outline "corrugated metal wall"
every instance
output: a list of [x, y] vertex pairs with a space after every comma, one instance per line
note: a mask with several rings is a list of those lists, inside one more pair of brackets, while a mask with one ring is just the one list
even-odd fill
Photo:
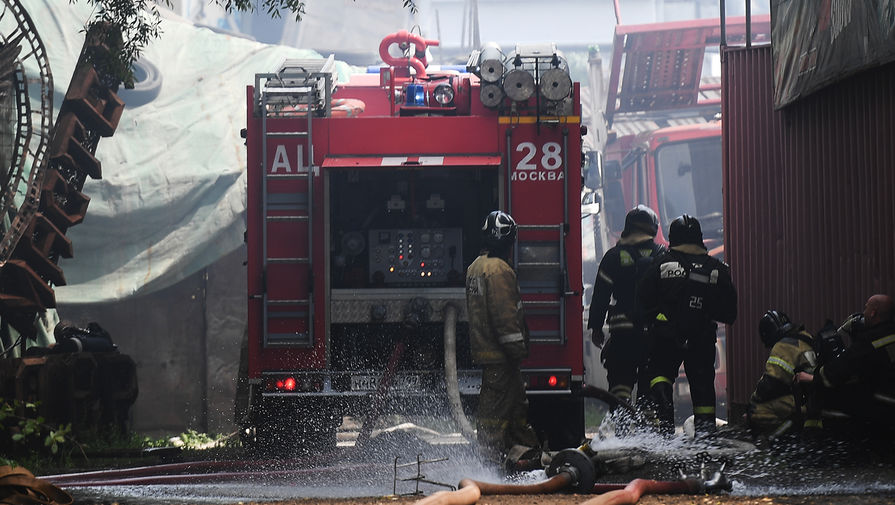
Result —
[[757, 336], [758, 319], [769, 307], [783, 310], [813, 333], [830, 317], [837, 325], [849, 314], [863, 310], [864, 301], [873, 293], [895, 294], [895, 87], [895, 64], [875, 68], [831, 86], [780, 111], [773, 111], [773, 66], [770, 47], [730, 48], [723, 53], [723, 121], [726, 255], [739, 293], [739, 316], [727, 337], [728, 393], [733, 408], [746, 404], [768, 356]]

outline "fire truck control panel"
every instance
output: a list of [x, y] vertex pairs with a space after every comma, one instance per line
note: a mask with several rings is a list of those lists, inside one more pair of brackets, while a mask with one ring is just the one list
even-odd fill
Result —
[[420, 229], [377, 229], [369, 231], [369, 241], [371, 245], [369, 269], [371, 284], [381, 283], [386, 285], [403, 284], [428, 285], [438, 285], [446, 283], [451, 275], [456, 279], [460, 274], [462, 243], [461, 228], [422, 228]]

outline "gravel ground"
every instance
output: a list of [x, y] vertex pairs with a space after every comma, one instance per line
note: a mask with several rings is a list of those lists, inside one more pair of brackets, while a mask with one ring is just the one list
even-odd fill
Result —
[[[642, 497], [637, 503], [643, 505], [874, 505], [895, 504], [895, 494], [879, 495], [852, 494], [846, 495], [796, 496], [754, 497], [723, 495], [690, 496], [672, 495], [650, 495]], [[595, 497], [575, 494], [561, 494], [563, 495], [484, 496], [478, 500], [477, 505], [573, 505], [580, 504]], [[403, 497], [398, 499], [384, 498], [322, 499], [307, 499], [276, 503], [280, 505], [373, 505], [414, 504], [418, 499]]]

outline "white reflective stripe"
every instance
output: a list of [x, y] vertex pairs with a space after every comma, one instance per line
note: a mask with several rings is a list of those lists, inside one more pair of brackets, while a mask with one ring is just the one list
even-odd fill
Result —
[[673, 278], [684, 277], [686, 274], [686, 272], [681, 265], [677, 262], [667, 262], [660, 265], [660, 279]]
[[628, 318], [625, 314], [616, 314], [612, 316], [611, 315], [608, 322], [610, 331], [621, 329], [633, 329], [634, 325]]
[[872, 342], [873, 347], [878, 349], [879, 348], [890, 344], [895, 343], [895, 333], [884, 337], [882, 337], [873, 341]]
[[503, 335], [498, 338], [498, 342], [502, 344], [517, 342], [521, 342], [525, 340], [522, 333], [513, 333], [511, 334]]
[[793, 365], [782, 359], [774, 356], [768, 357], [767, 363], [772, 364], [776, 364], [790, 374], [794, 374], [794, 369]]
[[712, 284], [717, 284], [719, 275], [719, 273], [717, 269], [713, 269], [710, 274], [709, 282]]
[[706, 284], [710, 283], [709, 282], [709, 276], [695, 272], [690, 272], [689, 275], [689, 279], [698, 282]]
[[875, 393], [873, 396], [876, 400], [893, 405], [895, 405], [895, 398], [879, 393]]
[[517, 302], [517, 310], [521, 310], [523, 307], [523, 302], [520, 300], [521, 301]]
[[598, 276], [608, 284], [613, 286], [614, 282], [613, 279], [606, 274], [603, 270], [599, 270], [598, 275]]

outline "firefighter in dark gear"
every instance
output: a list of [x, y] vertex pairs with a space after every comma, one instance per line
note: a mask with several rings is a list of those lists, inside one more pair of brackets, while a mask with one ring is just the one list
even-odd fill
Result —
[[[639, 205], [627, 213], [624, 229], [617, 244], [608, 250], [601, 260], [595, 282], [593, 295], [589, 310], [588, 327], [592, 332], [591, 340], [598, 347], [603, 347], [604, 337], [602, 329], [608, 313], [609, 339], [601, 354], [601, 360], [606, 369], [610, 394], [630, 402], [634, 385], [637, 384], [638, 396], [646, 394], [649, 389], [648, 381], [641, 372], [647, 358], [647, 344], [643, 316], [635, 296], [637, 283], [655, 257], [664, 251], [664, 247], [655, 243], [654, 238], [658, 230], [658, 218], [649, 206]], [[616, 302], [610, 305], [612, 296]]]
[[466, 296], [472, 358], [474, 363], [482, 367], [482, 382], [476, 419], [477, 439], [489, 460], [503, 463], [510, 467], [518, 467], [519, 460], [540, 460], [539, 438], [528, 422], [528, 403], [520, 367], [521, 361], [529, 355], [529, 331], [524, 319], [521, 297], [515, 272], [510, 263], [516, 236], [516, 223], [510, 215], [501, 211], [493, 211], [488, 215], [482, 228], [485, 250], [466, 270]]
[[759, 334], [762, 342], [770, 351], [763, 374], [760, 378], [751, 396], [747, 415], [749, 427], [755, 435], [761, 435], [773, 439], [789, 433], [801, 430], [805, 421], [804, 412], [805, 402], [802, 396], [802, 389], [793, 383], [795, 375], [800, 372], [813, 373], [817, 364], [814, 338], [803, 326], [794, 324], [783, 311], [768, 310], [759, 321]]
[[715, 408], [714, 369], [717, 322], [732, 324], [737, 316], [737, 294], [731, 279], [728, 265], [708, 255], [704, 244], [700, 225], [697, 219], [685, 214], [671, 222], [669, 233], [669, 249], [657, 257], [644, 275], [638, 287], [638, 298], [648, 319], [650, 347], [646, 371], [661, 433], [672, 434], [674, 429], [673, 385], [682, 362], [689, 383], [694, 415], [694, 427], [697, 435], [715, 430]]
[[800, 382], [810, 382], [814, 392], [814, 415], [823, 421], [823, 414], [832, 411], [843, 413], [849, 417], [845, 429], [853, 431], [856, 426], [863, 425], [868, 427], [867, 433], [890, 432], [893, 428], [892, 418], [895, 413], [895, 303], [889, 295], [875, 294], [866, 301], [864, 311], [847, 319], [839, 329], [838, 334], [849, 338], [852, 343], [843, 349], [832, 346], [830, 355], [819, 355], [820, 366], [815, 374], [801, 373], [797, 377]]

